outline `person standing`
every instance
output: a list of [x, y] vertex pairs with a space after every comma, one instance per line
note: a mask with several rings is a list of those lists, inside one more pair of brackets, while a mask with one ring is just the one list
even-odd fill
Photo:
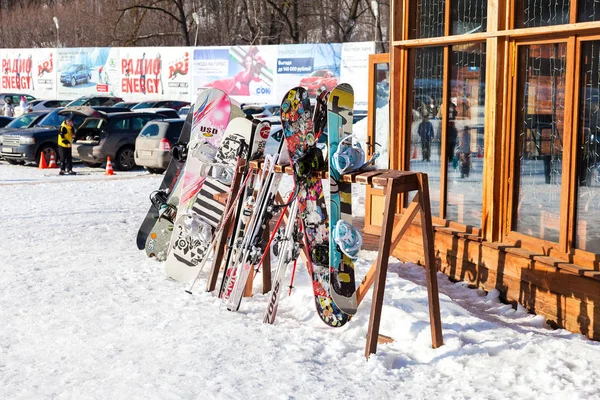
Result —
[[58, 142], [58, 150], [60, 162], [60, 170], [59, 175], [63, 175], [67, 174], [71, 175], [75, 175], [75, 173], [72, 169], [72, 148], [71, 150], [74, 129], [73, 126], [73, 120], [70, 115], [61, 125], [59, 129]]
[[11, 98], [7, 96], [4, 100], [5, 100], [5, 104], [3, 108], [4, 115], [8, 117], [14, 117], [14, 107], [13, 107]]
[[20, 105], [21, 109], [21, 113], [24, 114], [28, 113], [32, 110], [29, 109], [29, 105], [25, 97], [26, 96], [21, 96]]
[[423, 160], [429, 162], [431, 154], [431, 142], [434, 136], [433, 124], [429, 121], [428, 117], [423, 117], [423, 121], [419, 124], [418, 129], [418, 133], [421, 139], [422, 154]]

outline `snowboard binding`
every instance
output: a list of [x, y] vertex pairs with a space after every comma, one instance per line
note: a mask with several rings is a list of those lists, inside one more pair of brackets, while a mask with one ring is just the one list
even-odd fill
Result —
[[358, 229], [343, 220], [339, 220], [331, 233], [332, 238], [337, 245], [340, 252], [341, 252], [353, 260], [358, 259], [358, 253], [362, 246], [362, 237]]
[[325, 161], [323, 153], [321, 149], [315, 146], [308, 149], [308, 151], [297, 160], [294, 164], [295, 173], [298, 178], [306, 178], [310, 176], [313, 171], [317, 171], [322, 170], [325, 166]]
[[311, 251], [311, 258], [314, 264], [323, 267], [329, 267], [329, 245], [318, 244], [314, 245]]
[[150, 199], [153, 206], [159, 211], [167, 202], [168, 198], [168, 193], [169, 195], [168, 189], [164, 189], [166, 190], [157, 190], [151, 193], [150, 195]]
[[371, 158], [367, 161], [365, 161], [366, 157], [365, 152], [358, 141], [353, 144], [351, 140], [356, 135], [348, 135], [341, 140], [336, 151], [332, 157], [332, 166], [341, 174], [349, 173], [360, 170], [374, 163], [379, 156], [379, 152], [374, 152]]
[[186, 162], [188, 152], [187, 145], [180, 143], [178, 143], [172, 147], [170, 151], [171, 154], [173, 158], [182, 163]]

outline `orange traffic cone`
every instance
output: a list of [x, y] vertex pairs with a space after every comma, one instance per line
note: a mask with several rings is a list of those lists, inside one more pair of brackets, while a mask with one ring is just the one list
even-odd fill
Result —
[[54, 153], [55, 152], [51, 153], [50, 162], [48, 166], [48, 168], [58, 168], [55, 157]]
[[115, 175], [110, 157], [107, 157], [106, 168], [105, 176], [106, 175]]
[[44, 154], [45, 153], [41, 153], [40, 156], [39, 169], [47, 169], [48, 167]]
[[415, 145], [413, 148], [413, 151], [411, 159], [416, 159], [418, 156], [417, 152], [417, 148]]

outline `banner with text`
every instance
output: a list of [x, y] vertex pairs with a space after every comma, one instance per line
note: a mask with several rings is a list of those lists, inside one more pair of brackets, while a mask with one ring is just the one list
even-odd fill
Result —
[[273, 66], [275, 62], [276, 46], [231, 46], [233, 47], [205, 48], [194, 48], [193, 93], [197, 94], [199, 90], [207, 88], [216, 88], [222, 90], [233, 98], [243, 102], [251, 101], [262, 102], [273, 102]]
[[323, 90], [331, 90], [340, 82], [341, 44], [299, 44], [297, 45], [284, 45], [278, 46], [276, 70], [277, 75], [276, 84], [276, 98], [280, 101], [287, 91], [296, 86], [302, 86], [307, 89], [310, 97], [314, 98]]
[[368, 104], [368, 61], [369, 55], [375, 52], [375, 42], [356, 42], [354, 43], [342, 43], [342, 59], [340, 75], [341, 82], [345, 82], [349, 83], [353, 86], [355, 99], [354, 106], [354, 110], [367, 110]]
[[1, 53], [1, 88], [3, 92], [22, 93], [33, 94], [35, 89], [35, 83], [34, 76], [35, 70], [34, 66], [33, 55], [37, 49], [6, 49]]

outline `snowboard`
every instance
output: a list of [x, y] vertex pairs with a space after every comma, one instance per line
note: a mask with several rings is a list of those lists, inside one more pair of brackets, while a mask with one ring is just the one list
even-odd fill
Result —
[[[313, 169], [319, 167], [318, 151], [316, 145], [318, 138], [315, 134], [308, 93], [305, 88], [297, 87], [292, 89], [284, 96], [281, 106], [281, 118], [289, 154], [290, 162], [294, 170], [294, 179], [297, 190], [298, 212], [300, 216], [309, 258], [307, 268], [312, 280], [312, 285], [317, 312], [322, 320], [328, 325], [334, 327], [343, 326], [348, 320], [348, 315], [344, 314], [335, 304], [329, 294], [329, 225], [327, 207], [321, 180], [313, 177], [309, 172]], [[319, 161], [323, 162], [322, 155]]]
[[[335, 303], [344, 313], [352, 315], [356, 313], [357, 303], [355, 283], [354, 262], [351, 258], [341, 252], [337, 244], [331, 239], [329, 250], [330, 277], [331, 289], [330, 295]], [[330, 161], [338, 149], [339, 143], [347, 136], [352, 134], [354, 95], [353, 89], [348, 83], [342, 83], [334, 88], [329, 95], [327, 110], [328, 136], [329, 143]], [[352, 211], [351, 207], [352, 189], [350, 183], [342, 182], [340, 174], [331, 162], [329, 163], [330, 205], [329, 227], [331, 233], [340, 219], [352, 225]]]
[[[194, 157], [198, 162], [192, 171], [196, 173], [194, 179], [200, 178], [203, 180], [190, 207], [179, 210], [171, 239], [170, 250], [165, 265], [165, 271], [168, 277], [183, 282], [188, 282], [198, 276], [198, 266], [202, 261], [207, 256], [216, 231], [224, 214], [226, 205], [215, 199], [216, 195], [230, 192], [234, 175], [240, 172], [235, 170], [239, 158], [247, 160], [249, 152], [249, 145], [252, 141], [253, 127], [252, 122], [245, 118], [236, 118], [228, 122], [221, 142], [212, 162], [210, 158]], [[205, 176], [197, 171], [205, 171]], [[192, 153], [187, 157], [189, 162]], [[203, 142], [200, 146], [208, 145]]]
[[[148, 211], [138, 231], [136, 242], [139, 250], [143, 250], [146, 246], [146, 241], [158, 219], [158, 208], [153, 204]], [[166, 170], [162, 181], [158, 189], [160, 191], [172, 192], [175, 186], [183, 167], [184, 163], [174, 158], [172, 158]], [[193, 114], [189, 113], [183, 126], [177, 145], [187, 145], [190, 136], [191, 128], [191, 123]]]

